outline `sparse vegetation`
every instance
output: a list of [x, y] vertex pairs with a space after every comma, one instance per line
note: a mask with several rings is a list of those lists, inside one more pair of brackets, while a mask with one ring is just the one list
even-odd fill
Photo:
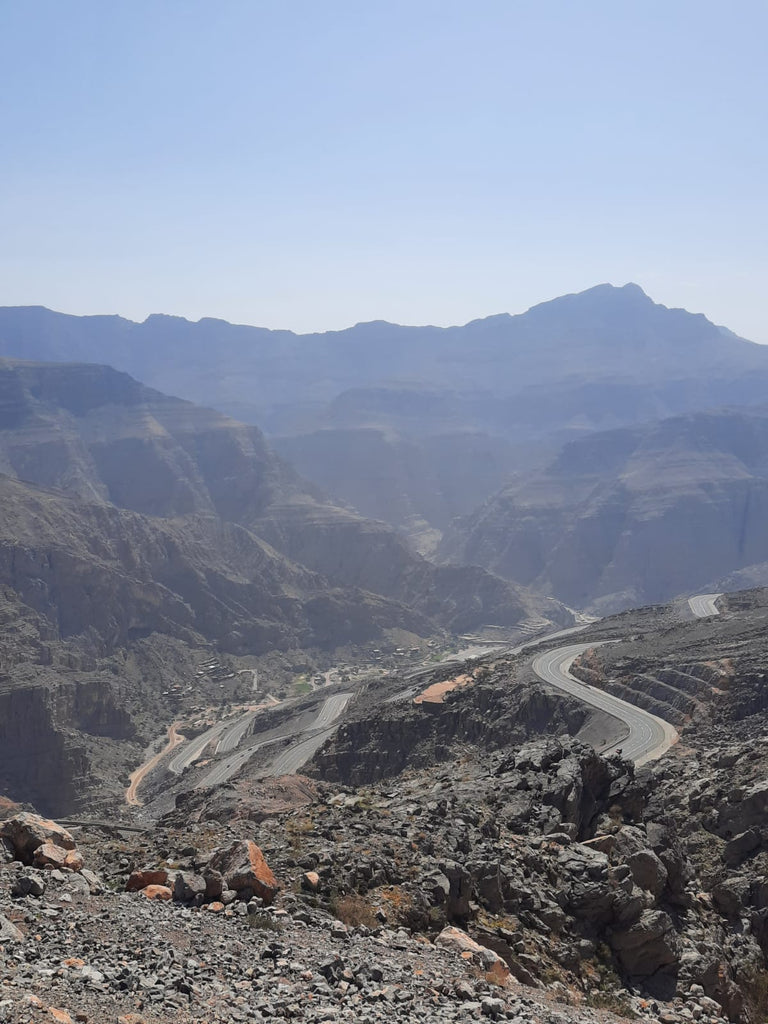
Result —
[[331, 911], [337, 919], [346, 925], [352, 927], [364, 926], [370, 928], [375, 928], [378, 923], [371, 907], [363, 897], [357, 894], [349, 894], [342, 896], [332, 896], [329, 905]]
[[258, 913], [254, 914], [248, 914], [247, 921], [249, 928], [261, 931], [268, 931], [278, 933], [283, 931], [284, 927], [282, 923], [270, 915], [265, 913]]

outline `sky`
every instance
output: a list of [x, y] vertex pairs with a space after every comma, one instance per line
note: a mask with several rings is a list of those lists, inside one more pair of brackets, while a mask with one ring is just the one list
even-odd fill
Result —
[[656, 301], [697, 311], [755, 341], [768, 342], [768, 61], [768, 4], [763, 0], [578, 0], [68, 0], [0, 0], [0, 305], [39, 304], [74, 314], [117, 313], [138, 321], [155, 311], [305, 331], [333, 329], [372, 319], [447, 325], [501, 312], [520, 312], [535, 303], [597, 284], [638, 282]]

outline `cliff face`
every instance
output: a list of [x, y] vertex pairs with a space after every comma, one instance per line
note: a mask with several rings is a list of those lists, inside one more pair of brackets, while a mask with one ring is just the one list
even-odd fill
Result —
[[[321, 617], [325, 630], [334, 603], [339, 603], [338, 626], [348, 621], [347, 608], [369, 603], [373, 620], [364, 637], [393, 624], [422, 633], [458, 623], [465, 629], [489, 621], [513, 624], [533, 610], [526, 596], [508, 584], [470, 570], [445, 602], [436, 599], [446, 576], [412, 551], [392, 529], [328, 503], [271, 452], [258, 429], [156, 392], [107, 367], [0, 363], [0, 472], [49, 488], [54, 487], [89, 506], [83, 514], [96, 536], [111, 535], [107, 559], [136, 570], [146, 594], [123, 593], [120, 603], [134, 608], [148, 602], [150, 610], [113, 627], [119, 633], [147, 628], [141, 624], [152, 615], [219, 637], [226, 629], [219, 610], [238, 601], [248, 607], [250, 621], [277, 620], [283, 633], [249, 629], [240, 616], [232, 632], [253, 634], [244, 644], [330, 644], [334, 638], [300, 635], [319, 631], [311, 606], [305, 614], [294, 606], [307, 593], [314, 601], [323, 594]], [[77, 588], [94, 594], [93, 614], [98, 616], [103, 597], [95, 580]], [[414, 615], [409, 627], [404, 609], [387, 609], [387, 601], [409, 606]], [[116, 517], [109, 505], [153, 519]], [[206, 568], [204, 580], [189, 571], [189, 561]], [[55, 572], [67, 555], [60, 549], [48, 571]], [[375, 598], [340, 592], [350, 588], [371, 592]], [[213, 594], [201, 612], [200, 588]], [[75, 568], [67, 564], [59, 578], [72, 578]], [[262, 537], [296, 566], [259, 541]], [[347, 628], [337, 643], [354, 639]], [[159, 583], [177, 597], [156, 591]], [[94, 505], [106, 506], [101, 521]], [[119, 533], [126, 538], [122, 546], [113, 540]], [[268, 595], [268, 608], [257, 604]]]
[[546, 471], [506, 488], [460, 525], [443, 546], [443, 556], [478, 563], [510, 579], [540, 588], [570, 605], [604, 611], [662, 601], [705, 586], [727, 574], [768, 559], [768, 536], [764, 528], [768, 507], [768, 415], [759, 410], [749, 413], [713, 413], [662, 421], [649, 427], [607, 432], [567, 446]]
[[129, 741], [136, 739], [133, 724], [125, 709], [118, 704], [115, 692], [106, 681], [65, 680], [61, 677], [49, 683], [37, 679], [26, 684], [17, 680], [12, 685], [6, 676], [0, 682], [0, 790], [14, 794], [20, 800], [32, 802], [44, 813], [68, 813], [88, 805], [88, 798], [94, 788], [93, 766], [88, 740], [96, 738]]
[[537, 685], [520, 685], [498, 672], [492, 672], [490, 680], [452, 694], [442, 703], [414, 705], [410, 700], [377, 707], [375, 712], [345, 723], [314, 758], [314, 772], [325, 779], [351, 785], [364, 785], [394, 776], [405, 770], [457, 759], [457, 749], [466, 746], [474, 746], [485, 752], [514, 747], [535, 736], [568, 733], [574, 736], [589, 718], [585, 705], [546, 692]]
[[170, 520], [150, 518], [104, 505], [88, 505], [0, 476], [0, 503], [5, 513], [0, 525], [0, 578], [26, 606], [45, 618], [56, 637], [65, 638], [92, 632], [98, 639], [98, 650], [102, 655], [155, 632], [190, 641], [215, 640], [221, 649], [259, 654], [275, 647], [332, 645], [374, 637], [384, 628], [416, 626], [427, 634], [435, 628], [425, 617], [385, 598], [329, 587], [325, 579], [289, 562], [244, 528], [197, 515]]

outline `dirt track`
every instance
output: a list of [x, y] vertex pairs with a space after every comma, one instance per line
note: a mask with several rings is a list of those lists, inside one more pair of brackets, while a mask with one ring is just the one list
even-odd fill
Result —
[[130, 777], [130, 784], [126, 791], [125, 796], [126, 803], [132, 806], [140, 806], [141, 802], [138, 797], [137, 792], [139, 786], [148, 773], [153, 770], [163, 757], [185, 740], [184, 736], [176, 731], [180, 722], [174, 722], [167, 730], [168, 741], [164, 748], [132, 773]]

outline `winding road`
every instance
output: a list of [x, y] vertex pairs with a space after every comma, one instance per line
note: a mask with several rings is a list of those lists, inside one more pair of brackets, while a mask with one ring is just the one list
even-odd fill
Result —
[[[354, 694], [346, 692], [329, 696], [319, 708], [316, 716], [296, 729], [296, 725], [291, 727], [296, 732], [286, 732], [284, 727], [273, 730], [260, 741], [246, 746], [218, 762], [196, 783], [196, 788], [207, 788], [225, 783], [259, 750], [266, 746], [288, 739], [296, 740], [293, 745], [281, 750], [264, 770], [264, 774], [274, 777], [297, 772], [313, 755], [335, 730], [337, 722]], [[223, 749], [220, 742], [219, 753]]]
[[185, 769], [201, 756], [206, 747], [215, 740], [217, 743], [223, 732], [231, 726], [231, 722], [224, 721], [216, 724], [192, 740], [177, 754], [170, 760], [167, 766], [168, 770], [177, 775], [181, 775]]
[[622, 738], [598, 748], [600, 753], [609, 753], [621, 750], [623, 756], [639, 765], [660, 756], [676, 742], [678, 735], [673, 726], [661, 719], [600, 689], [581, 682], [568, 671], [574, 660], [586, 651], [600, 645], [600, 641], [572, 645], [545, 652], [534, 659], [532, 667], [534, 672], [543, 680], [590, 706], [610, 715], [624, 724], [626, 731]]
[[[678, 734], [672, 725], [662, 719], [611, 694], [582, 682], [570, 673], [570, 668], [575, 659], [589, 649], [611, 641], [598, 641], [590, 643], [573, 644], [542, 653], [535, 658], [532, 665], [533, 671], [544, 681], [588, 705], [612, 716], [624, 724], [626, 732], [623, 738], [599, 748], [602, 754], [620, 750], [624, 756], [639, 765], [663, 755], [678, 740]], [[720, 594], [703, 594], [689, 598], [690, 611], [699, 619], [720, 613], [715, 603]]]
[[164, 756], [184, 741], [185, 737], [177, 731], [181, 722], [175, 722], [168, 728], [167, 733], [168, 740], [164, 748], [132, 773], [129, 778], [129, 786], [126, 791], [125, 798], [127, 804], [133, 806], [140, 806], [141, 802], [138, 797], [138, 787], [146, 776], [160, 761]]
[[687, 600], [691, 611], [695, 617], [700, 618], [710, 617], [719, 614], [719, 610], [716, 606], [717, 599], [723, 595], [719, 593], [713, 594], [705, 594], [693, 596]]

